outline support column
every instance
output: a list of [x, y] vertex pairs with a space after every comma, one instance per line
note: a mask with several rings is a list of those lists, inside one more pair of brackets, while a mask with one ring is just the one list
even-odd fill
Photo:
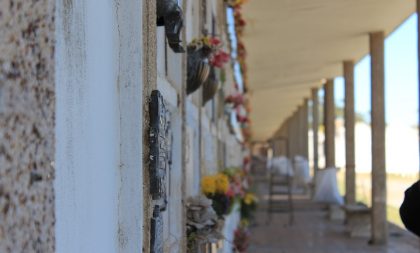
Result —
[[384, 89], [384, 32], [375, 32], [369, 34], [370, 42], [371, 64], [371, 103], [372, 152], [372, 243], [377, 244], [384, 244], [387, 242], [388, 232], [386, 208], [386, 180], [385, 157], [385, 112]]
[[295, 150], [295, 154], [293, 155], [300, 155], [301, 151], [301, 141], [300, 122], [300, 117], [301, 107], [299, 106], [296, 112], [295, 117], [295, 139], [296, 143]]
[[297, 154], [298, 150], [298, 142], [299, 144], [298, 138], [298, 134], [297, 128], [298, 124], [297, 119], [297, 112], [298, 111], [294, 112], [292, 117], [291, 120], [290, 128], [291, 130], [290, 143], [291, 147], [290, 158], [293, 159], [293, 157]]
[[297, 128], [298, 136], [298, 148], [297, 155], [302, 156], [304, 151], [303, 146], [304, 139], [303, 132], [304, 132], [303, 125], [304, 125], [303, 120], [303, 107], [302, 105], [298, 107], [297, 116], [297, 120], [298, 124]]
[[282, 139], [282, 143], [280, 149], [280, 154], [287, 157], [287, 148], [288, 130], [288, 120], [286, 120], [281, 126], [280, 130], [279, 131], [279, 135]]
[[345, 146], [346, 168], [345, 183], [346, 181], [346, 204], [354, 204], [356, 201], [356, 193], [355, 189], [356, 185], [355, 164], [355, 120], [354, 97], [354, 61], [345, 61], [343, 65], [345, 84]]
[[302, 109], [302, 152], [303, 157], [304, 157], [307, 159], [309, 159], [308, 148], [308, 99], [305, 98], [304, 103]]
[[324, 86], [324, 94], [325, 118], [325, 149], [326, 163], [326, 167], [335, 167], [335, 114], [334, 91], [334, 80], [329, 78]]
[[318, 161], [318, 138], [319, 118], [319, 106], [318, 89], [313, 87], [312, 92], [312, 120], [313, 140], [313, 160], [314, 178], [316, 178], [317, 171], [319, 170]]
[[294, 121], [295, 117], [294, 116], [294, 112], [290, 117], [288, 125], [289, 131], [289, 150], [288, 155], [289, 153], [289, 158], [292, 158], [294, 154], [294, 147], [295, 143], [294, 136], [295, 138], [294, 133], [295, 128]]
[[291, 138], [292, 134], [291, 123], [291, 117], [289, 117], [286, 122], [287, 133], [286, 136], [288, 141], [287, 142], [286, 153], [286, 157], [288, 157], [289, 159], [291, 152]]
[[302, 106], [299, 106], [297, 110], [296, 117], [296, 133], [297, 149], [295, 155], [296, 155], [302, 156], [303, 148], [303, 144], [302, 146], [303, 140], [303, 133], [302, 135], [303, 129], [302, 115], [303, 109], [302, 111]]

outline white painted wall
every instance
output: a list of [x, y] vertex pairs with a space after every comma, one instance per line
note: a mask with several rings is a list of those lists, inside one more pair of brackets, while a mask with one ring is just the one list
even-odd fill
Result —
[[182, 105], [178, 105], [178, 99], [181, 95], [181, 90], [183, 78], [183, 60], [184, 54], [175, 54], [167, 44], [163, 27], [157, 27], [157, 89], [161, 92], [171, 116], [170, 121], [170, 128], [172, 136], [172, 144], [170, 148], [172, 160], [172, 164], [167, 172], [167, 198], [168, 202], [166, 211], [162, 214], [164, 227], [163, 231], [164, 241], [164, 253], [177, 253], [183, 251], [182, 247], [185, 239], [184, 232], [185, 223], [184, 218], [183, 191], [184, 175], [182, 145], [182, 118], [181, 111]]
[[[172, 142], [170, 147], [172, 163], [167, 173], [166, 181], [167, 187], [167, 198], [168, 202], [166, 211], [163, 212], [164, 232], [164, 252], [171, 253], [182, 252], [182, 245], [184, 237], [183, 201], [183, 179], [182, 152], [182, 118], [181, 113], [178, 107], [177, 99], [178, 95], [176, 89], [169, 81], [163, 72], [158, 73], [157, 86], [163, 97], [170, 112], [170, 125]], [[158, 47], [158, 61], [164, 61], [165, 54], [164, 54], [159, 50], [164, 50], [164, 47]], [[163, 57], [162, 60], [159, 56]]]
[[141, 252], [142, 248], [143, 195], [142, 188], [142, 52], [142, 0], [120, 1], [116, 0], [92, 1], [75, 0], [71, 1], [57, 0], [56, 21], [56, 176], [55, 184], [56, 234], [56, 251], [60, 253], [125, 252]]
[[240, 206], [237, 202], [235, 204], [232, 211], [225, 219], [225, 221], [223, 231], [224, 238], [223, 242], [223, 246], [219, 249], [219, 253], [232, 253], [234, 247], [233, 243], [234, 239], [234, 234], [235, 230], [239, 227], [241, 218], [240, 211]]
[[[175, 253], [182, 252], [182, 243], [185, 236], [183, 223], [185, 222], [184, 215], [183, 196], [182, 185], [184, 181], [183, 176], [184, 176], [183, 172], [182, 159], [173, 159], [169, 180], [170, 180], [169, 191], [170, 189], [168, 208], [168, 213], [171, 214], [171, 218], [168, 229], [169, 233], [169, 237], [167, 238], [169, 251]], [[173, 140], [172, 157], [177, 157], [182, 158], [182, 118], [180, 112], [173, 113], [171, 122], [174, 133]]]
[[195, 38], [199, 35], [200, 31], [199, 23], [200, 7], [200, 1], [192, 0], [186, 0], [185, 21], [186, 19], [185, 27], [186, 39], [186, 43], [189, 43]]

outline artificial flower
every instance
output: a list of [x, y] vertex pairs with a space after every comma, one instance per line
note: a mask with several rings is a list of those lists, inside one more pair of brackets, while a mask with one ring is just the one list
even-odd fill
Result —
[[202, 191], [205, 195], [211, 195], [215, 193], [216, 191], [216, 181], [214, 176], [204, 176], [201, 181], [201, 185]]
[[216, 191], [217, 193], [226, 194], [229, 188], [229, 181], [228, 177], [224, 174], [223, 173], [219, 173], [215, 175], [215, 183]]
[[257, 196], [256, 198], [255, 194], [251, 193], [246, 193], [244, 199], [244, 203], [248, 205], [250, 205], [257, 202]]

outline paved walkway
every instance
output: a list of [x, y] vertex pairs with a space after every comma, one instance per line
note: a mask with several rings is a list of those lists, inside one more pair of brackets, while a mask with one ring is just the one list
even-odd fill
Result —
[[[266, 177], [262, 176], [254, 176], [254, 184], [260, 199], [259, 205], [260, 209], [257, 213], [256, 221], [256, 225], [251, 228], [251, 244], [247, 253], [420, 253], [420, 239], [409, 232], [394, 225], [390, 224], [390, 231], [389, 242], [387, 246], [374, 246], [368, 245], [368, 238], [350, 238], [343, 221], [330, 221], [327, 217], [328, 212], [325, 205], [315, 204], [309, 200], [309, 196], [294, 195], [294, 224], [289, 226], [289, 219], [290, 217], [288, 213], [275, 213], [271, 215], [271, 221], [267, 223], [268, 217], [266, 212], [267, 206], [268, 181]], [[284, 208], [287, 198], [284, 196], [276, 196], [276, 206], [281, 203]]]
[[248, 253], [420, 253], [420, 240], [408, 232], [392, 225], [390, 227], [390, 237], [388, 246], [371, 246], [367, 244], [368, 238], [350, 238], [345, 229], [345, 225], [340, 221], [329, 221], [327, 218], [327, 211], [315, 207], [295, 211], [295, 223], [291, 226], [288, 225], [288, 213], [276, 213], [272, 215], [271, 222], [267, 225], [267, 217], [265, 212], [259, 212], [256, 219], [257, 225], [252, 228], [251, 246]]

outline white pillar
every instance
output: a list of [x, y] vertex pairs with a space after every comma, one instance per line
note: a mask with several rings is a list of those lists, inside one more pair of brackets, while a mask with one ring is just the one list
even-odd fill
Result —
[[319, 119], [319, 103], [318, 90], [319, 89], [316, 88], [312, 89], [312, 107], [313, 105], [312, 112], [312, 120], [313, 140], [313, 154], [314, 174], [314, 178], [319, 168], [318, 161], [319, 157], [318, 150], [318, 139]]
[[302, 144], [301, 142], [302, 153], [301, 155], [307, 159], [309, 158], [308, 149], [308, 99], [305, 99], [304, 102], [303, 106], [301, 108], [301, 126]]
[[[56, 140], [55, 183], [55, 231], [56, 253], [75, 252], [84, 253], [99, 252], [103, 253], [120, 252], [141, 252], [143, 247], [143, 114], [143, 70], [146, 65], [149, 72], [154, 67], [143, 62], [143, 33], [143, 27], [147, 27], [154, 31], [155, 18], [151, 27], [143, 24], [143, 1], [122, 1], [117, 5], [99, 1], [56, 1], [56, 46], [55, 50], [56, 76]], [[149, 51], [154, 51], [150, 46]]]
[[369, 34], [370, 42], [371, 64], [371, 85], [372, 83], [371, 93], [372, 141], [372, 243], [377, 244], [384, 244], [387, 242], [388, 234], [388, 229], [386, 207], [387, 203], [386, 198], [386, 186], [385, 141], [385, 112], [384, 89], [384, 32], [375, 32]]
[[356, 201], [356, 193], [355, 189], [356, 185], [355, 178], [356, 178], [355, 171], [355, 121], [354, 98], [354, 61], [345, 61], [343, 65], [345, 84], [345, 146], [346, 168], [346, 174], [345, 178], [346, 186], [346, 204], [354, 204]]
[[326, 167], [335, 167], [335, 114], [334, 91], [334, 79], [328, 79], [324, 87], [325, 93], [324, 97], [325, 115], [325, 145]]

